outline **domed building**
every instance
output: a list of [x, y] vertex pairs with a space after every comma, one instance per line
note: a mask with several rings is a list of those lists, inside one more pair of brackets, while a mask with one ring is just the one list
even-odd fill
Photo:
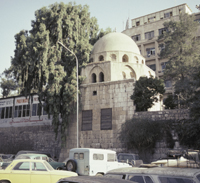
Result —
[[[134, 90], [134, 83], [142, 76], [155, 76], [155, 72], [145, 65], [145, 58], [141, 55], [138, 47], [134, 41], [128, 36], [122, 33], [113, 32], [106, 35], [97, 41], [92, 50], [90, 58], [90, 63], [88, 64], [82, 69], [81, 74], [84, 78], [84, 80], [80, 87], [80, 101], [79, 120], [79, 147], [113, 149], [117, 151], [121, 151], [122, 145], [117, 137], [122, 124], [127, 120], [132, 118], [135, 111], [134, 102], [130, 98]], [[76, 118], [72, 124], [69, 125], [68, 130], [68, 137], [67, 150], [76, 147]]]
[[84, 84], [93, 83], [123, 80], [126, 79], [132, 79], [137, 80], [141, 76], [151, 76], [149, 75], [155, 76], [155, 72], [145, 65], [145, 58], [141, 55], [138, 47], [134, 41], [128, 36], [122, 33], [113, 32], [106, 35], [97, 41], [92, 50], [90, 58], [90, 64], [88, 64], [86, 68], [82, 70], [82, 75], [85, 76]]

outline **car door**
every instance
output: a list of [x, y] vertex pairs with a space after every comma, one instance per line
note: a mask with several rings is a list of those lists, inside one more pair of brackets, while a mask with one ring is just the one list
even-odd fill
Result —
[[107, 156], [105, 164], [106, 162], [106, 172], [107, 172], [113, 169], [120, 168], [118, 166], [118, 162], [116, 156], [116, 154], [112, 153], [107, 153]]
[[31, 165], [31, 183], [51, 183], [51, 180], [50, 173], [42, 162], [32, 162]]
[[30, 162], [22, 162], [24, 161], [17, 163], [11, 171], [10, 178], [10, 182], [19, 183], [30, 183]]

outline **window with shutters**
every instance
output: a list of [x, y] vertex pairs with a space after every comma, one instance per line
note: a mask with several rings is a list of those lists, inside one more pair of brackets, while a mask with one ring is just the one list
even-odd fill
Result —
[[164, 13], [164, 18], [168, 18], [173, 16], [173, 13], [171, 12], [166, 12], [168, 13]]
[[132, 36], [132, 39], [135, 41], [140, 41], [141, 39], [141, 35], [139, 34], [137, 35]]
[[82, 131], [87, 131], [92, 130], [92, 110], [84, 110], [86, 111], [82, 111]]
[[146, 49], [147, 55], [147, 57], [152, 57], [150, 56], [155, 55], [155, 48], [154, 47], [152, 48], [148, 48]]
[[145, 35], [145, 39], [149, 39], [148, 40], [153, 38], [154, 36], [154, 31], [149, 31], [151, 32], [146, 32]]
[[101, 109], [101, 130], [111, 130], [112, 128], [112, 108], [108, 108], [104, 109]]

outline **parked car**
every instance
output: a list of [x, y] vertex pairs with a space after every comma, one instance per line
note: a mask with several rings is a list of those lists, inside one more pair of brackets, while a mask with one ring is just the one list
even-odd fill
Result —
[[49, 183], [53, 183], [57, 182], [61, 178], [73, 176], [77, 176], [77, 173], [66, 171], [62, 171], [54, 170], [50, 164], [46, 161], [45, 160], [25, 159], [16, 159], [18, 160], [13, 160], [9, 166], [4, 170], [0, 170], [0, 182], [7, 183], [11, 182], [12, 183], [33, 183], [31, 182], [43, 183], [47, 182]]
[[3, 160], [10, 158], [5, 154], [0, 154], [0, 158], [5, 159]]
[[133, 166], [141, 166], [139, 165], [143, 164], [143, 160], [141, 160], [140, 161], [139, 156], [138, 154], [128, 153], [119, 153], [117, 156], [118, 161], [121, 162], [125, 162]]
[[56, 183], [133, 183], [132, 181], [124, 180], [117, 179], [113, 178], [102, 177], [96, 176], [77, 176], [75, 177], [70, 177], [61, 179]]
[[118, 162], [116, 152], [111, 150], [105, 149], [85, 148], [75, 148], [70, 150], [69, 154], [69, 158], [68, 158], [64, 161], [66, 164], [66, 168], [67, 170], [76, 172], [80, 175], [88, 175], [93, 176], [98, 174], [102, 175], [106, 173], [107, 171], [121, 167], [131, 167], [129, 164], [125, 163]]
[[65, 163], [61, 162], [57, 162], [53, 160], [54, 159], [48, 157], [47, 155], [43, 154], [20, 154], [20, 155], [15, 158], [18, 159], [37, 159], [46, 160], [53, 168], [57, 170], [61, 170], [65, 169]]
[[134, 181], [140, 183], [199, 183], [200, 181], [200, 171], [199, 169], [185, 168], [180, 168], [164, 167], [146, 168], [132, 167], [130, 168], [121, 168], [109, 171], [105, 176], [108, 177], [112, 178], [116, 178]]
[[[43, 154], [22, 154], [18, 155], [15, 159], [35, 159], [46, 160], [53, 168], [57, 170], [61, 170], [65, 169], [65, 163], [59, 162], [54, 161], [53, 159], [48, 157], [47, 155]], [[12, 162], [6, 162], [2, 164], [2, 169], [6, 169], [4, 168], [6, 167]]]
[[15, 159], [18, 155], [23, 154], [45, 154], [49, 157], [52, 158], [50, 153], [45, 151], [32, 151], [26, 150], [22, 150], [18, 152], [15, 156]]

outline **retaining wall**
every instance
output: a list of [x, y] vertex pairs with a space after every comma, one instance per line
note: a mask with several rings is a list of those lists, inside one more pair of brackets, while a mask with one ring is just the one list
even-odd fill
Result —
[[43, 126], [35, 126], [29, 127], [31, 126], [23, 127], [12, 127], [0, 128], [0, 153], [16, 154], [19, 150], [32, 150], [45, 151], [50, 152], [50, 153], [54, 158], [55, 156], [58, 158], [60, 154], [61, 148], [61, 144], [59, 138], [59, 136], [57, 140], [55, 139], [55, 135], [51, 126], [50, 125], [47, 125]]
[[[53, 157], [56, 156], [61, 161], [68, 157], [68, 153], [70, 148], [76, 148], [76, 119], [74, 118], [69, 125], [68, 131], [66, 133], [66, 142], [65, 147], [61, 147], [60, 136], [56, 141], [55, 136], [53, 129], [50, 125], [31, 126], [21, 127], [12, 127], [0, 128], [0, 153], [5, 153], [14, 154], [21, 150], [33, 150], [46, 151], [50, 152]], [[89, 131], [84, 131], [79, 133], [79, 139], [81, 147], [96, 148], [106, 148], [114, 150], [118, 152], [138, 152], [135, 150], [129, 151], [123, 148], [116, 138], [117, 138], [118, 128], [114, 128], [112, 131], [108, 130], [100, 131], [95, 130]], [[188, 110], [163, 110], [165, 111], [142, 112], [137, 112], [132, 115], [135, 117], [157, 119], [162, 119], [166, 120], [173, 119], [185, 119], [189, 117]], [[155, 151], [153, 155], [148, 157], [150, 158], [148, 159], [155, 160], [159, 158], [165, 157], [168, 149], [169, 149], [164, 141], [161, 141], [157, 143]], [[180, 148], [177, 140], [175, 148]]]

